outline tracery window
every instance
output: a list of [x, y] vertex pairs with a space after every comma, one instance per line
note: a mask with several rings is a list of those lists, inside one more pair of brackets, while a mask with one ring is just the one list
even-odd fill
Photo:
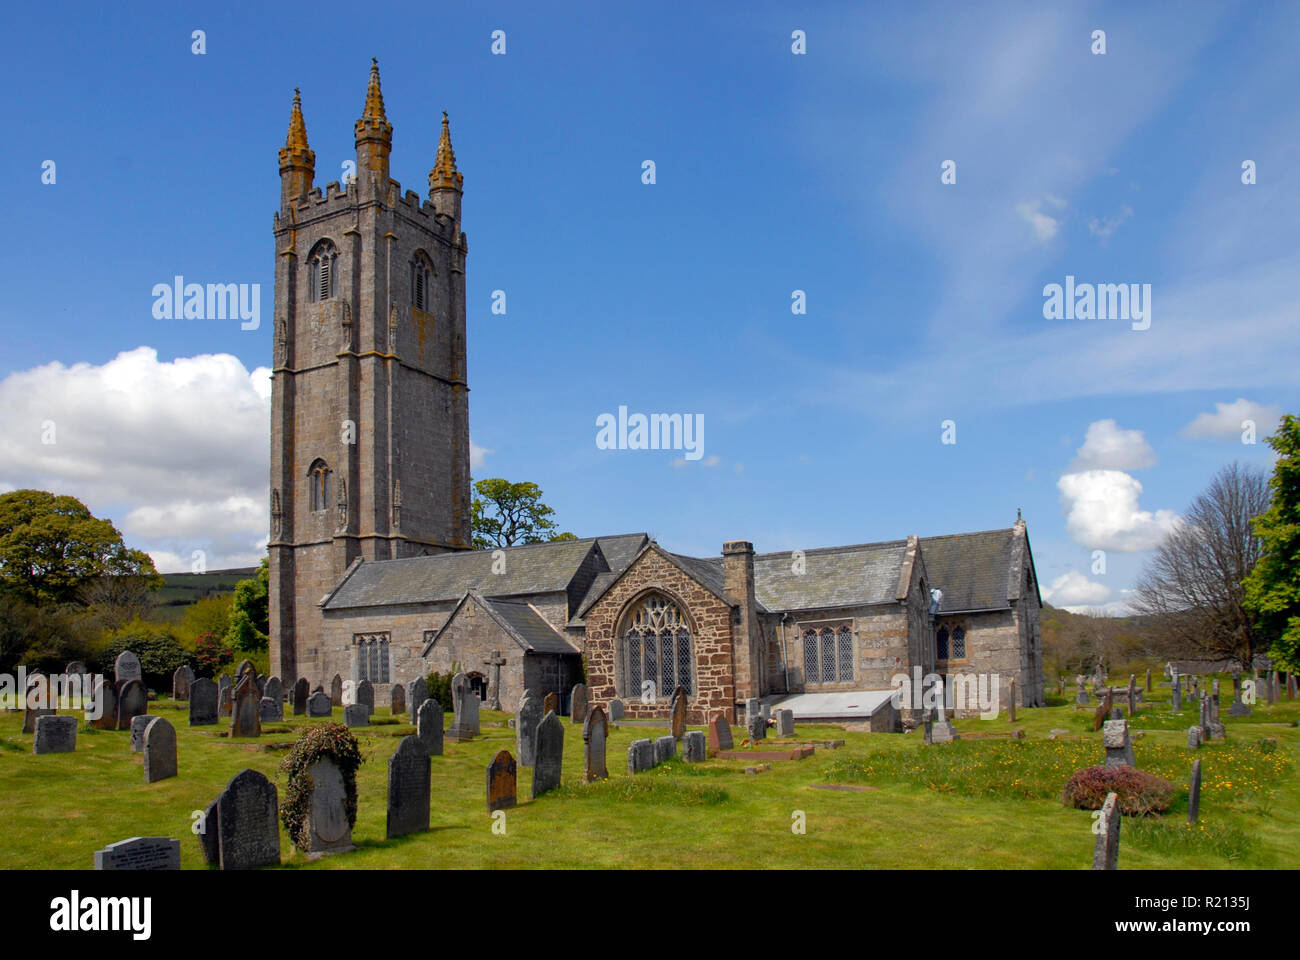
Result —
[[693, 657], [690, 630], [685, 616], [674, 602], [659, 594], [651, 594], [640, 601], [627, 620], [620, 642], [620, 656], [623, 664], [624, 696], [641, 697], [644, 681], [653, 683], [653, 694], [656, 698], [669, 697], [677, 685], [681, 685], [689, 696], [693, 691]]
[[368, 680], [372, 683], [389, 683], [389, 633], [384, 633], [354, 635], [355, 658], [354, 681]]
[[852, 630], [845, 624], [837, 629], [828, 626], [818, 630], [810, 628], [803, 633], [803, 642], [805, 683], [825, 683], [849, 681], [854, 680], [854, 656]]
[[411, 302], [415, 308], [429, 313], [432, 300], [432, 269], [427, 259], [421, 254], [416, 254], [410, 265]]
[[315, 248], [308, 262], [308, 297], [313, 302], [319, 302], [333, 298], [336, 293], [336, 278], [337, 254], [333, 245], [327, 241], [324, 241]]

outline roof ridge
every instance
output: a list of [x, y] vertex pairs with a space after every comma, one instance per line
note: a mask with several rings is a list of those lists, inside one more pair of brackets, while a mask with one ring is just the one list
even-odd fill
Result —
[[1011, 534], [1015, 532], [1015, 527], [1000, 527], [962, 533], [944, 534], [919, 537], [923, 541], [928, 540], [947, 539], [972, 536], [981, 534], [998, 533]]
[[[907, 538], [891, 540], [802, 549], [805, 556], [814, 553], [829, 553], [843, 551], [860, 550], [866, 548], [878, 548], [900, 546], [907, 546]], [[793, 548], [790, 550], [776, 551], [760, 554], [755, 554], [754, 560], [776, 558], [786, 559], [794, 550], [803, 548]]]

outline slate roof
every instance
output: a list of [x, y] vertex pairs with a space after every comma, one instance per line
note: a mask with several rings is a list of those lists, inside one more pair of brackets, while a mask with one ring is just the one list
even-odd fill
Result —
[[804, 550], [804, 574], [794, 573], [794, 559], [790, 551], [758, 555], [754, 559], [756, 597], [762, 607], [769, 611], [786, 611], [866, 605], [894, 602], [907, 548], [906, 539], [879, 543]]
[[457, 618], [466, 603], [474, 602], [483, 606], [492, 618], [522, 650], [550, 654], [580, 654], [580, 650], [555, 628], [528, 602], [487, 598], [477, 591], [470, 591], [463, 596], [451, 614], [422, 650], [421, 656], [426, 656]]
[[619, 570], [633, 557], [647, 538], [645, 534], [631, 534], [612, 537], [590, 538], [502, 548], [505, 555], [504, 573], [493, 574], [493, 550], [455, 552], [430, 556], [366, 562], [356, 565], [321, 605], [327, 610], [375, 606], [457, 601], [472, 589], [494, 598], [566, 591], [591, 551], [598, 547], [612, 569]]
[[943, 594], [939, 614], [1009, 608], [1011, 600], [1019, 598], [1019, 586], [1022, 581], [1022, 557], [1018, 550], [1014, 527], [972, 533], [920, 538], [921, 553], [930, 587], [941, 589]]

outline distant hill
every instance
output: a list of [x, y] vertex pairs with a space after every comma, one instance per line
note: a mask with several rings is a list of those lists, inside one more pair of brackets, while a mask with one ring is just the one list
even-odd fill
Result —
[[184, 607], [204, 597], [234, 592], [237, 581], [254, 577], [257, 571], [256, 567], [211, 571], [201, 574], [189, 573], [163, 573], [164, 585], [156, 595], [159, 607]]

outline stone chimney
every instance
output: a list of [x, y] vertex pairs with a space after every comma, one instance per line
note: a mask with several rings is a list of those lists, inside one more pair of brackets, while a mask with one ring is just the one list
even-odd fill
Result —
[[762, 695], [762, 635], [757, 613], [753, 557], [754, 545], [746, 540], [726, 541], [722, 549], [724, 561], [724, 590], [727, 601], [737, 610], [732, 622], [733, 656], [737, 702]]

